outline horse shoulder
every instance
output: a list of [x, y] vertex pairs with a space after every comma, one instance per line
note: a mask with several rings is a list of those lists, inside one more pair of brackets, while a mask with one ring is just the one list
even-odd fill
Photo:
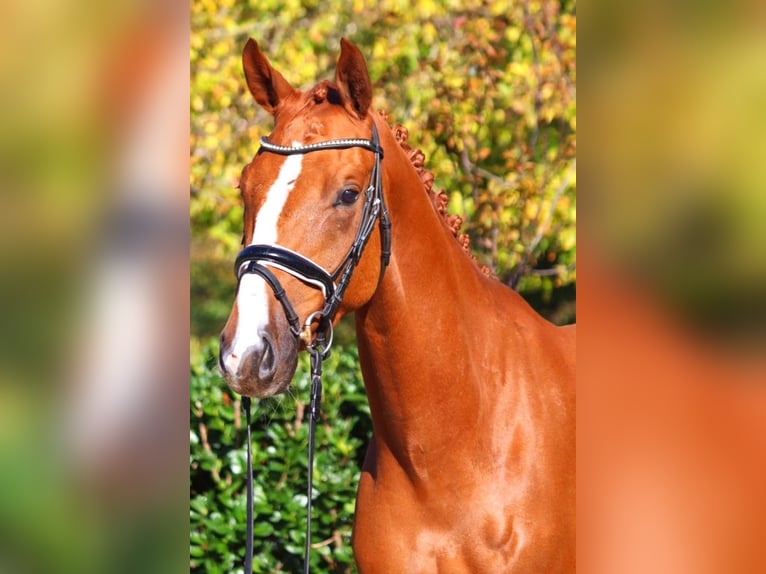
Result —
[[[512, 571], [573, 571], [574, 554], [575, 400], [576, 326], [557, 327], [541, 317], [515, 292], [503, 288], [495, 293], [497, 312], [492, 324], [503, 331], [504, 380], [493, 399], [493, 414], [490, 425], [496, 444], [505, 444], [505, 451], [499, 458], [504, 468], [504, 493], [517, 492], [504, 503], [493, 506], [486, 514], [491, 523], [510, 528], [515, 534], [506, 546], [506, 556], [515, 556]], [[486, 536], [488, 544], [497, 538], [489, 529]], [[509, 550], [516, 543], [515, 551]]]

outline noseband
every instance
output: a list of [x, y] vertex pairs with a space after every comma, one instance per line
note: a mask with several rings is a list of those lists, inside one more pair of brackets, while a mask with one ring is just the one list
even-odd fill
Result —
[[[383, 199], [381, 165], [383, 154], [376, 127], [373, 122], [372, 139], [337, 139], [311, 144], [288, 147], [271, 143], [266, 137], [261, 138], [261, 147], [258, 153], [274, 153], [287, 156], [326, 150], [338, 150], [360, 147], [375, 153], [375, 161], [369, 184], [365, 193], [361, 222], [348, 252], [332, 273], [305, 256], [279, 245], [257, 244], [244, 248], [236, 258], [235, 271], [239, 283], [246, 274], [257, 274], [265, 280], [282, 306], [292, 333], [303, 340], [311, 356], [311, 399], [309, 411], [308, 486], [306, 536], [304, 558], [304, 574], [309, 573], [310, 541], [315, 426], [318, 419], [321, 390], [322, 361], [327, 357], [332, 341], [332, 322], [377, 221], [379, 222], [381, 238], [381, 262], [379, 283], [390, 258], [390, 218]], [[324, 302], [322, 309], [308, 315], [302, 330], [300, 321], [282, 286], [270, 268], [278, 269], [291, 275], [306, 284], [322, 291]], [[253, 538], [253, 500], [250, 405], [250, 397], [242, 397], [247, 420], [247, 534], [245, 572], [252, 572]], [[311, 330], [314, 320], [320, 322], [315, 336]]]
[[[380, 163], [384, 153], [379, 143], [377, 128], [373, 123], [372, 140], [360, 139], [338, 139], [292, 147], [273, 144], [266, 137], [261, 138], [261, 147], [258, 153], [268, 152], [286, 156], [326, 150], [337, 150], [358, 147], [372, 151], [375, 155], [375, 161], [369, 185], [366, 189], [361, 222], [348, 252], [332, 273], [308, 258], [282, 246], [257, 244], [244, 248], [236, 258], [235, 271], [239, 282], [246, 274], [257, 274], [265, 280], [282, 306], [291, 330], [296, 337], [301, 337], [307, 345], [311, 344], [311, 322], [319, 317], [324, 332], [332, 331], [332, 322], [355, 269], [374, 228], [375, 222], [379, 220], [381, 236], [381, 278], [390, 258], [390, 219], [383, 199]], [[309, 315], [302, 329], [299, 319], [282, 286], [269, 268], [276, 268], [289, 274], [306, 284], [322, 291], [324, 298], [323, 309]]]

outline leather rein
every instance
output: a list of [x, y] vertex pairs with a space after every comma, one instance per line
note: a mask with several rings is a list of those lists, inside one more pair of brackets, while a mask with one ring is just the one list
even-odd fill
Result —
[[[319, 415], [322, 387], [322, 364], [329, 354], [333, 336], [333, 320], [359, 261], [377, 222], [380, 228], [381, 240], [381, 263], [379, 283], [390, 258], [391, 226], [382, 191], [381, 161], [383, 157], [376, 126], [373, 122], [372, 140], [352, 138], [338, 139], [297, 146], [276, 145], [263, 136], [258, 154], [266, 152], [282, 155], [304, 154], [326, 150], [339, 150], [358, 147], [372, 151], [376, 157], [369, 184], [365, 192], [361, 221], [349, 251], [332, 273], [305, 256], [279, 245], [254, 244], [244, 248], [236, 258], [235, 271], [239, 283], [246, 274], [257, 274], [265, 280], [282, 306], [292, 334], [303, 341], [311, 359], [311, 389], [309, 414], [307, 515], [303, 573], [308, 574], [311, 543], [311, 516], [315, 428]], [[302, 328], [298, 316], [272, 268], [285, 272], [311, 287], [321, 290], [324, 297], [323, 308], [307, 316]], [[247, 531], [245, 573], [252, 573], [253, 547], [253, 480], [251, 442], [250, 397], [243, 397], [242, 401], [247, 421]], [[311, 326], [318, 321], [317, 329], [314, 333]]]

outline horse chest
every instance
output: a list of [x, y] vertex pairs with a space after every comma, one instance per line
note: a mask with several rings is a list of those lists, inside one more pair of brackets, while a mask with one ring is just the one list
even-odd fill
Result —
[[568, 479], [562, 482], [561, 477], [570, 475], [567, 448], [554, 448], [545, 425], [566, 426], [566, 416], [553, 415], [554, 409], [547, 409], [547, 418], [541, 418], [533, 407], [539, 402], [536, 396], [514, 401], [514, 397], [505, 397], [485, 412], [478, 433], [463, 429], [460, 435], [464, 440], [445, 449], [426, 448], [421, 452], [413, 441], [405, 457], [394, 455], [395, 449], [382, 442], [373, 440], [360, 481], [354, 531], [355, 556], [361, 574], [398, 573], [459, 574], [549, 572], [574, 572], [574, 501]]
[[517, 497], [507, 485], [501, 483], [491, 487], [476, 485], [473, 489], [451, 492], [418, 490], [405, 481], [392, 477], [374, 477], [365, 471], [360, 482], [354, 531], [354, 551], [360, 574], [392, 573], [457, 574], [541, 572], [563, 572], [574, 571], [564, 566], [548, 533], [544, 532], [524, 508], [521, 495]]

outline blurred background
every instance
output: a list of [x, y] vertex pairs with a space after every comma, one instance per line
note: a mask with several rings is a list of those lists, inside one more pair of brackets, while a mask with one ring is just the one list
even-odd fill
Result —
[[[409, 129], [409, 145], [422, 149], [435, 179], [434, 190], [446, 190], [450, 212], [461, 216], [478, 262], [489, 267], [500, 281], [520, 291], [540, 312], [559, 325], [575, 321], [576, 254], [576, 21], [573, 2], [391, 1], [238, 2], [194, 0], [191, 15], [191, 437], [191, 569], [202, 572], [241, 572], [246, 527], [243, 478], [244, 446], [238, 396], [231, 394], [216, 369], [217, 337], [230, 311], [236, 287], [232, 267], [242, 236], [242, 206], [236, 185], [241, 171], [257, 152], [259, 137], [271, 133], [274, 120], [254, 102], [243, 80], [241, 54], [247, 38], [254, 37], [271, 62], [295, 88], [307, 89], [322, 79], [333, 79], [342, 36], [352, 40], [365, 54], [374, 89], [373, 108], [388, 111], [390, 122]], [[318, 433], [313, 568], [316, 572], [353, 572], [350, 538], [356, 486], [371, 427], [354, 341], [353, 317], [337, 329], [338, 342], [328, 363], [321, 429]], [[253, 444], [256, 473], [256, 572], [297, 572], [302, 567], [307, 433], [302, 419], [308, 396], [307, 363], [302, 360], [290, 396], [257, 402]]]
[[580, 255], [578, 377], [578, 568], [590, 572], [766, 572], [766, 389], [766, 227], [766, 22], [763, 2], [650, 2], [600, 2], [589, 7], [584, 27], [586, 72], [584, 117], [586, 126], [583, 200], [586, 208], [579, 227]]
[[186, 569], [187, 400], [188, 274], [188, 6], [174, 2], [112, 2], [104, 4], [71, 0], [3, 4], [0, 10], [0, 217], [0, 573], [74, 572], [166, 572]]

